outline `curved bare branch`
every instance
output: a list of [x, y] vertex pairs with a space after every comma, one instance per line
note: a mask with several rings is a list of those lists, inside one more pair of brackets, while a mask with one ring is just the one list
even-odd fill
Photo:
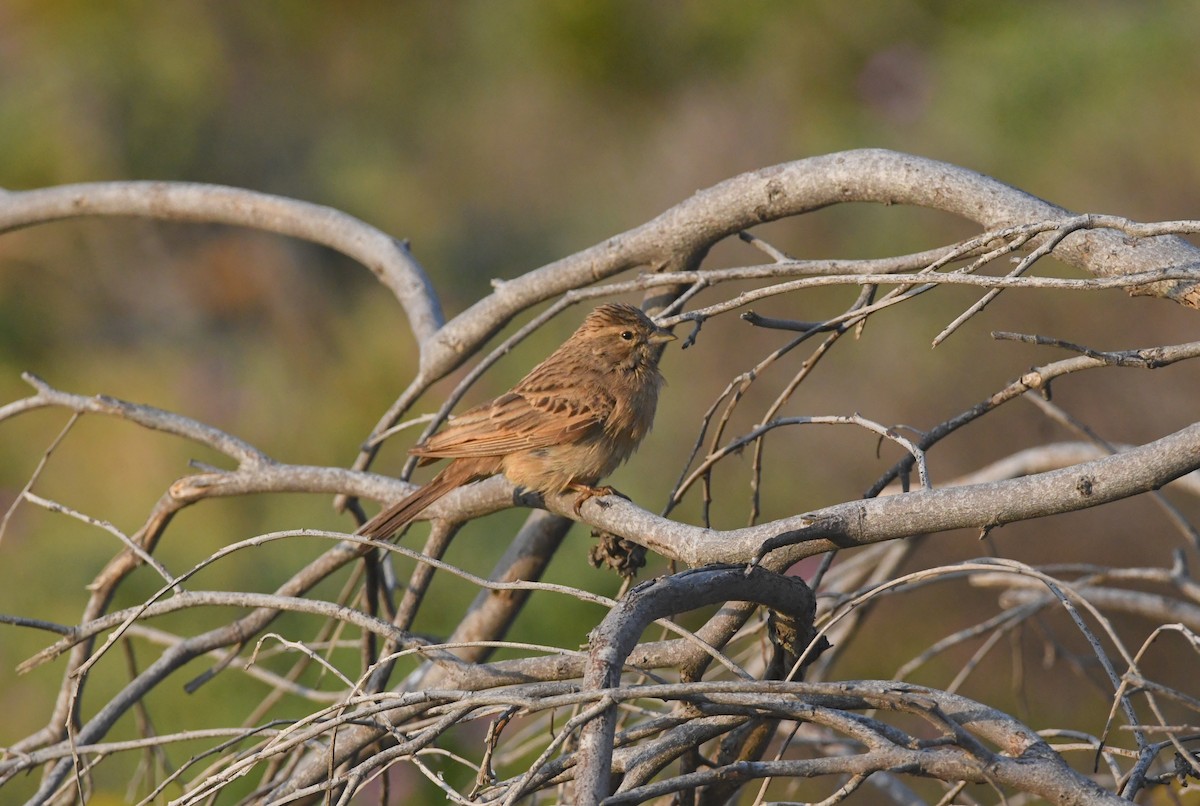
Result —
[[366, 266], [401, 301], [419, 345], [423, 345], [444, 322], [440, 303], [431, 282], [404, 243], [339, 210], [289, 198], [227, 186], [165, 181], [123, 181], [78, 184], [24, 191], [0, 191], [0, 233], [82, 216], [130, 216], [172, 221], [228, 224], [272, 232], [321, 244], [342, 253]]
[[[205, 746], [146, 786], [147, 797], [202, 803], [251, 773], [262, 778], [250, 800], [288, 802], [324, 796], [343, 803], [402, 764], [457, 802], [505, 803], [565, 785], [580, 803], [608, 796], [611, 774], [623, 776], [612, 803], [686, 792], [699, 804], [725, 801], [748, 782], [787, 777], [846, 776], [828, 787], [826, 803], [873, 784], [900, 791], [905, 773], [943, 780], [950, 800], [968, 781], [1061, 803], [1100, 802], [1200, 775], [1197, 692], [1150, 674], [1169, 642], [1129, 638], [1123, 620], [1196, 645], [1200, 585], [1190, 576], [1196, 548], [1189, 500], [1200, 480], [1200, 423], [1163, 425], [1152, 409], [1137, 413], [1163, 438], [1126, 448], [1090, 429], [1060, 402], [1028, 409], [1091, 443], [1038, 442], [947, 485], [939, 477], [942, 442], [1016, 401], [1070, 382], [1083, 370], [1152, 369], [1200, 358], [1200, 343], [1099, 350], [1049, 336], [994, 333], [995, 338], [1071, 354], [996, 383], [975, 405], [904, 426], [842, 410], [813, 418], [805, 392], [870, 320], [951, 285], [983, 289], [936, 337], [942, 339], [1002, 293], [1035, 295], [1121, 288], [1200, 308], [1200, 251], [1176, 235], [1200, 233], [1198, 221], [1140, 223], [1113, 216], [1078, 215], [961, 167], [888, 151], [860, 149], [747, 172], [696, 194], [643, 225], [511, 280], [444, 324], [436, 293], [403, 244], [336, 210], [238, 189], [176, 183], [98, 183], [0, 195], [0, 232], [78, 216], [133, 216], [242, 225], [325, 244], [365, 263], [402, 303], [420, 347], [419, 372], [375, 427], [353, 467], [287, 464], [242, 439], [185, 416], [108, 397], [68, 394], [30, 376], [32, 395], [0, 406], [0, 424], [37, 409], [59, 408], [71, 418], [16, 499], [67, 512], [40, 489], [54, 472], [51, 456], [85, 414], [98, 414], [217, 450], [233, 467], [206, 467], [171, 481], [132, 536], [82, 512], [77, 519], [122, 541], [68, 627], [26, 614], [0, 616], [0, 627], [49, 629], [54, 637], [29, 665], [65, 653], [67, 667], [44, 728], [5, 747], [0, 785], [43, 771], [31, 803], [49, 803], [122, 754], [166, 751], [188, 736]], [[419, 402], [440, 414], [403, 423], [433, 428], [500, 356], [551, 318], [584, 301], [641, 291], [666, 325], [691, 325], [693, 343], [708, 321], [769, 298], [776, 306], [829, 286], [849, 291], [835, 315], [811, 322], [764, 309], [741, 314], [765, 344], [702, 414], [693, 452], [668, 473], [684, 482], [661, 517], [617, 497], [591, 499], [576, 516], [574, 496], [539, 498], [498, 477], [452, 492], [422, 515], [433, 524], [423, 553], [353, 535], [307, 530], [238, 537], [179, 577], [157, 551], [180, 510], [220, 497], [301, 492], [393, 500], [413, 485], [364, 471], [391, 426]], [[1002, 558], [929, 568], [914, 548], [924, 534], [957, 528], [988, 536], [997, 526], [1111, 503], [1163, 487], [1161, 540], [1177, 540], [1169, 567], [1104, 566], [1094, 557], [997, 576]], [[747, 229], [848, 201], [913, 205], [967, 218], [982, 229], [975, 237], [924, 252], [863, 260], [795, 260]], [[1082, 635], [1088, 645], [1076, 666], [1103, 668], [1098, 710], [1112, 712], [1100, 739], [1069, 724], [1043, 727], [1054, 746], [1019, 720], [954, 693], [1007, 646], [1015, 653], [1032, 640], [1061, 655]], [[802, 512], [792, 492], [763, 482], [814, 460], [777, 451], [793, 424], [853, 422], [900, 444], [904, 456], [858, 499]], [[956, 652], [967, 658], [937, 689], [890, 681], [838, 681], [854, 652], [894, 628], [879, 612], [935, 582], [990, 608], [895, 661], [902, 672], [938, 676]], [[243, 675], [266, 692], [243, 727], [104, 741], [200, 657], [210, 666], [186, 686], [192, 692], [217, 675]], [[571, 584], [538, 583], [580, 518], [626, 552], [634, 543], [694, 568], [636, 588], [616, 601]], [[267, 591], [183, 592], [186, 581], [262, 544], [300, 536], [332, 542], [315, 560], [297, 563]], [[509, 546], [490, 573], [454, 566], [450, 542], [469, 521], [515, 506], [532, 508], [523, 525], [490, 537]], [[678, 503], [701, 505], [700, 523], [732, 523], [722, 474], [749, 445], [749, 527], [714, 530], [667, 517]], [[781, 681], [817, 652], [812, 630], [792, 639], [814, 648], [790, 654], [776, 618], [757, 619], [758, 602], [817, 620], [837, 646], [803, 669], [807, 683]], [[566, 640], [508, 640], [514, 624], [540, 629], [556, 595], [600, 609]], [[714, 269], [705, 258], [713, 245], [736, 234], [767, 255], [767, 264]], [[234, 606], [248, 611], [199, 629], [145, 621], [166, 611]], [[109, 612], [142, 563], [156, 566], [159, 590], [140, 605]], [[430, 627], [442, 584], [467, 589], [454, 628]], [[153, 659], [141, 666], [131, 650], [117, 686], [88, 684], [97, 672], [113, 670], [116, 650], [141, 642]], [[694, 632], [664, 618], [653, 635], [646, 624], [705, 604], [722, 605]], [[469, 360], [477, 363], [448, 397], [425, 400], [433, 384]], [[1034, 276], [1046, 255], [1082, 270], [1085, 277]], [[469, 770], [470, 795], [439, 776], [442, 761]], [[1079, 751], [1105, 759], [1104, 769], [1074, 772], [1063, 758]], [[515, 318], [548, 304], [485, 355], [484, 344]], [[270, 719], [287, 693], [306, 706], [292, 722]], [[276, 618], [287, 610], [321, 626], [306, 637]], [[818, 554], [803, 569], [811, 587], [783, 571]], [[448, 733], [471, 721], [491, 723], [486, 731]], [[578, 650], [579, 635], [598, 622], [588, 650]], [[257, 641], [250, 669], [234, 661]], [[809, 348], [798, 370], [782, 359]], [[907, 492], [919, 462], [922, 489]], [[320, 690], [303, 673], [322, 670]], [[406, 583], [391, 566], [413, 569]]]

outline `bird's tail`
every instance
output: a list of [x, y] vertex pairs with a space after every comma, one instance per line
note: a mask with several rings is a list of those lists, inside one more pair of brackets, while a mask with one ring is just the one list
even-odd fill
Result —
[[374, 539], [385, 539], [407, 526], [429, 506], [455, 488], [475, 480], [480, 476], [474, 471], [469, 462], [453, 461], [426, 484], [405, 498], [385, 509], [362, 526], [357, 533], [363, 536]]

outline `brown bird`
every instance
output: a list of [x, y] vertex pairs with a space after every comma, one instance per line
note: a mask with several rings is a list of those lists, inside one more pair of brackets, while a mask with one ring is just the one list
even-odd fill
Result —
[[676, 337], [657, 326], [638, 308], [623, 304], [604, 304], [595, 309], [569, 339], [504, 395], [467, 411], [410, 451], [424, 465], [446, 457], [453, 461], [420, 489], [382, 512], [359, 529], [359, 534], [383, 539], [405, 527], [428, 506], [457, 487], [503, 472], [514, 485], [545, 495], [579, 491], [574, 507], [577, 515], [587, 498], [615, 493], [612, 488], [594, 486], [629, 457], [651, 428], [663, 379], [658, 367], [659, 345]]

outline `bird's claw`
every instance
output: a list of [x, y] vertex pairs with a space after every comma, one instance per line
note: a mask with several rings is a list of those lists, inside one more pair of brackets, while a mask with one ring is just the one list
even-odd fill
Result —
[[[576, 488], [579, 492], [573, 507], [574, 512], [577, 517], [581, 517], [581, 508], [584, 503], [592, 498], [598, 498], [611, 495], [617, 496], [626, 500], [630, 500], [629, 498], [611, 486], [607, 486], [597, 487], [580, 485]], [[602, 502], [598, 502], [603, 506], [608, 506]]]

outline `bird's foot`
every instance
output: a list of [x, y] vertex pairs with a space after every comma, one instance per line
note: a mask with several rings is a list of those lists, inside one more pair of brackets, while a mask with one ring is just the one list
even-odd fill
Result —
[[629, 498], [610, 486], [601, 486], [599, 487], [576, 483], [572, 483], [568, 488], [579, 493], [575, 501], [573, 508], [576, 516], [581, 516], [581, 507], [588, 500], [592, 498], [614, 495], [629, 500]]

